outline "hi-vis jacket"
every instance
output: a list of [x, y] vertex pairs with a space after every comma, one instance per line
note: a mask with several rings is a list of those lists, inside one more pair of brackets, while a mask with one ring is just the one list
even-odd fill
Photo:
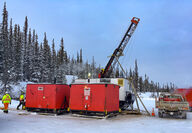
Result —
[[2, 102], [5, 103], [11, 103], [11, 98], [9, 94], [5, 94], [2, 99]]
[[23, 101], [24, 99], [24, 95], [20, 95], [20, 101]]

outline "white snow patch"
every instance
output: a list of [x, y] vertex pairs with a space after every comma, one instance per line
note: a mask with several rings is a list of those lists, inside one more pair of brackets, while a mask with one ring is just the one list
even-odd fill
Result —
[[73, 81], [74, 80], [78, 78], [77, 76], [71, 75], [66, 75], [67, 83], [67, 84], [71, 84]]

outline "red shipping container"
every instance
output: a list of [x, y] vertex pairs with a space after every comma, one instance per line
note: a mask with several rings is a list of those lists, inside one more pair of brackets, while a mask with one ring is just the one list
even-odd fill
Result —
[[180, 89], [176, 89], [174, 92], [174, 93], [178, 93], [183, 95], [185, 97], [189, 104], [191, 112], [192, 110], [192, 88], [178, 88]]
[[119, 110], [119, 86], [114, 84], [72, 84], [70, 90], [70, 108], [72, 112], [80, 111], [83, 112], [93, 112], [97, 113], [98, 112], [103, 113], [107, 113], [118, 112]]
[[51, 110], [56, 111], [65, 109], [69, 107], [69, 103], [70, 89], [69, 85], [61, 84], [27, 84], [26, 93], [26, 109], [29, 110], [33, 110], [37, 109], [44, 110]]

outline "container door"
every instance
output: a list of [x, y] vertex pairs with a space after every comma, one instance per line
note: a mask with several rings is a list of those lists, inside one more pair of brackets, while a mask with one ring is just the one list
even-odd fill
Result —
[[91, 103], [91, 96], [90, 98], [91, 94], [91, 88], [85, 87], [84, 90], [84, 106], [85, 110], [89, 110]]
[[45, 108], [45, 103], [44, 105], [45, 101], [44, 90], [45, 89], [43, 85], [42, 86], [38, 86], [37, 90], [38, 88], [38, 108]]

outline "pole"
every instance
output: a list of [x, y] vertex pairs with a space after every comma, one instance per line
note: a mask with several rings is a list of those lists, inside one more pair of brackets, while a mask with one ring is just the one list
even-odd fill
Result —
[[[132, 81], [132, 79], [130, 79], [126, 78], [130, 81], [129, 82], [132, 86], [134, 93], [136, 97], [136, 101], [137, 107], [140, 113], [140, 109], [138, 103], [137, 96], [143, 106], [148, 115], [150, 115], [150, 114], [145, 106], [137, 93]], [[115, 56], [116, 59], [121, 68], [125, 75], [127, 73], [125, 72], [117, 57]]]
[[[133, 89], [133, 91], [136, 97], [136, 102], [139, 113], [140, 113], [140, 110], [138, 102], [137, 97], [136, 91], [132, 83], [133, 82], [130, 82], [131, 81], [127, 78], [129, 82], [130, 85], [131, 83], [131, 85]], [[115, 56], [116, 59], [118, 63], [124, 74], [126, 74], [126, 73], [119, 61], [117, 57]]]

